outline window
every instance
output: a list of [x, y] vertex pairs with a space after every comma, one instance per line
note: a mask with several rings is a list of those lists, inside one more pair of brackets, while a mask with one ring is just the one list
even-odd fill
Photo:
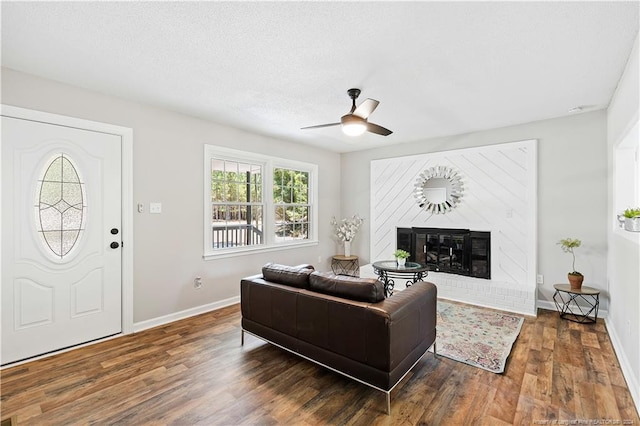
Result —
[[309, 233], [310, 206], [308, 202], [309, 196], [308, 189], [309, 172], [282, 168], [277, 168], [274, 170], [273, 183], [273, 194], [276, 224], [276, 241], [299, 240], [308, 239]]
[[268, 250], [285, 246], [317, 243], [315, 218], [317, 193], [317, 165], [235, 150], [205, 145], [204, 177], [205, 187], [205, 237], [204, 258], [225, 256], [258, 250]]
[[220, 158], [212, 158], [210, 183], [211, 193], [211, 217], [212, 247], [216, 249], [234, 247], [258, 245], [262, 243], [263, 237], [263, 216], [264, 206], [262, 202], [262, 173], [263, 166], [260, 164], [246, 163]]
[[85, 188], [77, 169], [67, 154], [62, 153], [55, 156], [48, 162], [42, 175], [39, 179], [35, 199], [36, 221], [36, 228], [42, 239], [43, 244], [56, 259], [61, 261], [66, 258], [76, 245], [83, 233], [86, 220]]

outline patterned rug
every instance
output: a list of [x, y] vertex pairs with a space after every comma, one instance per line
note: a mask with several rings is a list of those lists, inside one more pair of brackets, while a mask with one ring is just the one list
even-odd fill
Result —
[[507, 313], [490, 310], [463, 304], [445, 302], [438, 299], [437, 330], [437, 354], [496, 373], [502, 373], [514, 342], [518, 336], [524, 321], [523, 317]]

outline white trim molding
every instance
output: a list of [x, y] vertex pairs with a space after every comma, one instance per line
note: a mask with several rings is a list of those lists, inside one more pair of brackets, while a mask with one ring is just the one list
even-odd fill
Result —
[[605, 324], [617, 358], [628, 388], [634, 402], [636, 410], [640, 413], [640, 384], [637, 380], [630, 362], [626, 355], [621, 341], [616, 333], [614, 325], [605, 317]]
[[159, 317], [135, 323], [133, 328], [134, 332], [138, 332], [155, 327], [171, 323], [180, 320], [216, 310], [236, 304], [240, 303], [240, 296], [236, 296], [230, 298], [195, 307]]
[[[557, 309], [554, 302], [543, 300], [538, 299], [537, 303], [539, 309], [543, 309], [551, 311], [556, 311], [557, 313]], [[602, 318], [606, 321], [608, 317], [608, 310], [600, 309], [598, 311], [598, 318]], [[610, 332], [611, 330], [609, 326], [607, 326], [607, 330]]]
[[121, 191], [122, 201], [121, 208], [122, 232], [122, 334], [128, 334], [133, 332], [133, 210], [133, 129], [125, 127], [39, 111], [1, 104], [1, 115], [21, 119], [104, 133], [120, 136], [122, 153], [121, 173], [122, 185]]
[[[227, 258], [247, 254], [315, 245], [319, 243], [318, 230], [318, 200], [319, 196], [318, 173], [318, 165], [299, 161], [212, 145], [205, 143], [203, 157], [203, 205], [204, 209], [203, 238], [203, 260]], [[261, 186], [262, 200], [250, 204], [263, 208], [263, 241], [259, 244], [214, 249], [212, 235], [212, 206], [211, 191], [212, 159], [257, 165], [261, 166], [262, 182]], [[309, 208], [309, 226], [307, 239], [283, 241], [277, 241], [275, 229], [276, 225], [274, 194], [273, 186], [274, 172], [277, 168], [296, 170], [309, 173], [308, 190], [308, 199], [306, 204]], [[228, 202], [219, 202], [224, 205]]]

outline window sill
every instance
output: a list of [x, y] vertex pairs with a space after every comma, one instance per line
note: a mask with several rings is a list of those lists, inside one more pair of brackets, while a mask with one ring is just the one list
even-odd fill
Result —
[[632, 242], [638, 245], [640, 245], [640, 232], [637, 232], [627, 231], [622, 228], [618, 227], [616, 227], [613, 232], [613, 234]]
[[317, 246], [319, 244], [317, 240], [312, 240], [310, 241], [286, 243], [268, 246], [248, 247], [239, 249], [221, 250], [218, 252], [208, 252], [203, 255], [203, 260], [211, 260], [228, 258], [261, 253], [285, 250], [294, 249], [305, 247]]

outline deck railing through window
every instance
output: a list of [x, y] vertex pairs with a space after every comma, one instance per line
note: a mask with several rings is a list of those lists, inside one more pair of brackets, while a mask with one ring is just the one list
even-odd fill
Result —
[[251, 224], [238, 224], [236, 225], [232, 225], [212, 226], [212, 245], [213, 249], [222, 248], [256, 245], [263, 243], [263, 231]]

